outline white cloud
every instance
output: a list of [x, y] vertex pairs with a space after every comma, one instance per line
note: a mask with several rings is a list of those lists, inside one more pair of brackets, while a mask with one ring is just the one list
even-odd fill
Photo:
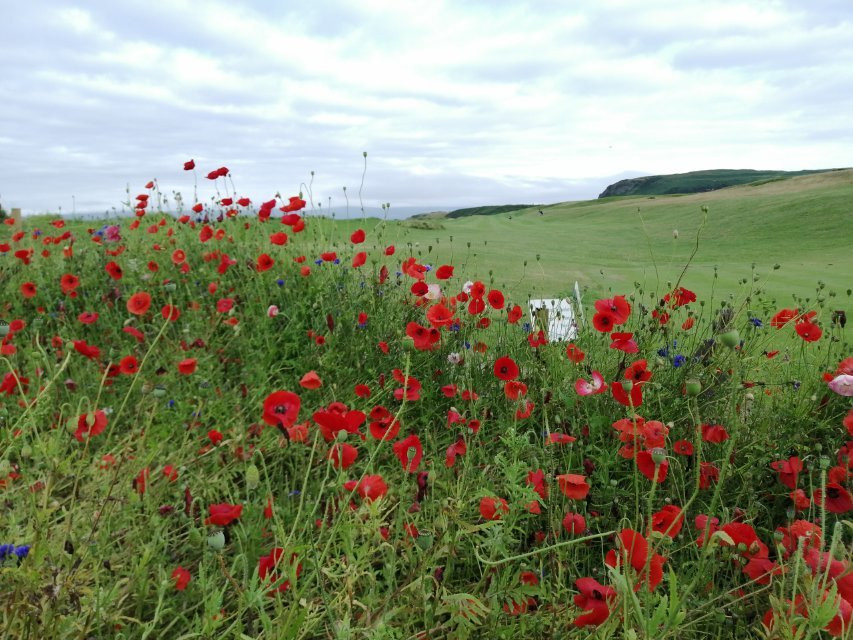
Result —
[[850, 165], [853, 136], [846, 118], [853, 109], [853, 12], [845, 2], [707, 2], [684, 0], [585, 2], [316, 2], [293, 11], [288, 3], [92, 1], [75, 7], [47, 2], [12, 13], [0, 54], [8, 63], [0, 82], [0, 180], [4, 199], [30, 210], [48, 209], [76, 198], [104, 209], [121, 200], [125, 183], [140, 185], [156, 174], [170, 187], [191, 191], [180, 163], [193, 156], [201, 167], [229, 165], [239, 186], [257, 200], [298, 185], [315, 170], [315, 192], [339, 198], [343, 184], [354, 190], [361, 178], [363, 149], [370, 152], [366, 192], [377, 201], [426, 207], [509, 202], [540, 202], [594, 196], [616, 175], [727, 167], [800, 169]]

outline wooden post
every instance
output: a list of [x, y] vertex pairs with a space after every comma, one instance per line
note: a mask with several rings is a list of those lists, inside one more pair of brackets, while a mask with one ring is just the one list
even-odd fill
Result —
[[10, 213], [10, 217], [15, 220], [15, 223], [18, 224], [21, 222], [21, 209], [19, 208], [12, 208]]

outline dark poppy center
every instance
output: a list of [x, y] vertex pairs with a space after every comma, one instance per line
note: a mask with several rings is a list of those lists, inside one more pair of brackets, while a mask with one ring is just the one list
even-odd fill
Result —
[[840, 497], [840, 493], [838, 489], [833, 487], [834, 488], [829, 488], [826, 493], [829, 498], [834, 500], [839, 498]]

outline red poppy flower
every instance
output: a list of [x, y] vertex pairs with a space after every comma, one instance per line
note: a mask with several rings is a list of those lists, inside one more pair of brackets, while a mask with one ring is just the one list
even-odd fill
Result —
[[586, 529], [586, 523], [585, 519], [581, 514], [575, 513], [567, 513], [562, 522], [564, 528], [569, 535], [574, 536], [582, 535]]
[[363, 412], [356, 410], [349, 410], [346, 406], [341, 403], [336, 402], [331, 404], [326, 408], [313, 413], [312, 418], [319, 427], [322, 435], [327, 442], [333, 441], [342, 430], [348, 433], [356, 434], [366, 418]]
[[364, 252], [359, 252], [354, 256], [351, 264], [353, 268], [358, 268], [362, 266], [366, 263], [367, 254]]
[[686, 319], [682, 324], [682, 330], [686, 330], [685, 331], [689, 330], [693, 327], [695, 323], [695, 319], [691, 316]]
[[568, 434], [562, 433], [550, 433], [546, 441], [546, 445], [557, 444], [561, 445], [564, 444], [568, 444], [576, 441], [578, 439]]
[[596, 313], [593, 317], [593, 325], [596, 330], [603, 333], [610, 333], [615, 326], [614, 317], [608, 313]]
[[493, 308], [497, 310], [503, 309], [505, 305], [505, 299], [503, 293], [499, 290], [492, 289], [488, 293], [487, 298], [489, 305]]
[[684, 519], [684, 514], [680, 507], [673, 505], [665, 505], [663, 508], [652, 516], [652, 530], [668, 536], [673, 539], [678, 535], [682, 528]]
[[221, 526], [226, 526], [230, 524], [235, 520], [239, 519], [242, 513], [243, 505], [237, 505], [225, 503], [209, 504], [209, 517], [205, 520], [205, 524], [211, 524]]
[[566, 348], [566, 355], [569, 361], [575, 364], [581, 363], [585, 358], [585, 353], [576, 345], [572, 343], [569, 343]]
[[427, 311], [426, 316], [431, 325], [436, 328], [443, 327], [447, 327], [454, 323], [454, 313], [443, 304], [439, 303], [429, 307]]
[[22, 296], [26, 298], [32, 298], [36, 295], [37, 291], [35, 283], [30, 282], [26, 282], [21, 285], [20, 289]]
[[[516, 400], [526, 395], [528, 390], [527, 385], [519, 381], [512, 380], [514, 381], [507, 381], [504, 386], [504, 391], [505, 397], [511, 400]], [[447, 397], [452, 397], [452, 394]]]
[[289, 213], [298, 211], [302, 209], [306, 206], [306, 201], [297, 196], [289, 197], [289, 204], [285, 206], [280, 208], [282, 212]]
[[663, 576], [662, 567], [665, 561], [665, 557], [653, 552], [650, 558], [647, 540], [640, 533], [631, 529], [623, 529], [618, 536], [618, 551], [610, 550], [605, 557], [605, 564], [611, 567], [632, 567], [636, 575], [635, 591], [639, 590], [645, 582], [648, 586], [649, 592], [653, 591], [661, 581]]
[[479, 507], [481, 517], [486, 520], [500, 520], [503, 515], [509, 512], [509, 508], [506, 500], [502, 498], [488, 497], [483, 497], [480, 502]]
[[[273, 595], [277, 592], [285, 592], [290, 588], [291, 584], [290, 580], [285, 580], [277, 586], [274, 586], [276, 582], [281, 579], [280, 570], [291, 571], [284, 566], [282, 559], [284, 553], [284, 549], [279, 547], [274, 547], [269, 555], [259, 557], [258, 570], [258, 575], [261, 581], [273, 585], [267, 595]], [[300, 576], [302, 571], [302, 566], [300, 562], [296, 566], [295, 575], [297, 579]], [[297, 553], [291, 553], [288, 564], [292, 567], [297, 557]]]
[[219, 431], [215, 429], [210, 429], [207, 433], [208, 438], [213, 446], [217, 446], [221, 443], [224, 438], [223, 434]]
[[122, 328], [122, 331], [136, 338], [137, 342], [142, 343], [144, 340], [144, 334], [136, 328], [129, 326]]
[[568, 498], [574, 500], [583, 500], [589, 492], [590, 486], [586, 481], [586, 477], [581, 474], [563, 474], [557, 476], [556, 479], [561, 492]]
[[441, 336], [438, 330], [434, 327], [427, 328], [414, 322], [409, 322], [406, 327], [406, 335], [412, 339], [414, 343], [414, 347], [418, 350], [423, 351], [428, 351], [433, 350], [439, 347], [439, 343]]
[[83, 324], [90, 325], [94, 323], [98, 320], [99, 316], [98, 312], [83, 312], [78, 315], [78, 321]]
[[612, 324], [619, 325], [626, 322], [630, 314], [631, 306], [624, 296], [615, 296], [614, 298], [597, 300], [594, 305], [597, 314], [605, 314], [611, 316]]
[[457, 441], [449, 446], [446, 451], [446, 467], [450, 468], [454, 466], [457, 456], [467, 454], [467, 446], [463, 438], [461, 436]]
[[79, 278], [72, 274], [64, 274], [60, 280], [60, 285], [63, 293], [68, 294], [74, 291], [79, 285]]
[[119, 367], [122, 374], [129, 375], [133, 375], [138, 372], [138, 363], [136, 357], [129, 355], [121, 359], [119, 363]]
[[84, 436], [88, 439], [94, 436], [101, 434], [105, 429], [108, 423], [106, 415], [103, 410], [97, 410], [93, 412], [83, 414], [78, 417], [77, 426], [74, 436], [79, 442], [83, 442]]
[[183, 164], [183, 168], [185, 171], [189, 171], [194, 169], [195, 168], [195, 164], [193, 159], [191, 159]]
[[316, 372], [312, 370], [303, 375], [299, 383], [303, 388], [313, 390], [318, 388], [322, 386], [322, 381]]
[[274, 266], [275, 262], [268, 254], [264, 253], [259, 255], [256, 262], [256, 268], [258, 272], [263, 272], [268, 270]]
[[644, 358], [631, 364], [625, 371], [624, 378], [632, 382], [636, 385], [647, 382], [652, 376], [652, 372], [647, 369], [647, 362]]
[[350, 237], [351, 244], [360, 244], [364, 242], [366, 236], [364, 230], [358, 229], [352, 233]]
[[710, 488], [711, 484], [719, 481], [719, 469], [711, 463], [702, 462], [700, 465], [700, 484], [699, 482], [700, 489], [706, 489]]
[[798, 475], [803, 469], [802, 463], [798, 456], [793, 456], [786, 460], [781, 460], [775, 461], [770, 464], [771, 469], [777, 472], [779, 481], [784, 485], [791, 489], [796, 489], [798, 480]]
[[637, 343], [632, 338], [634, 333], [623, 333], [615, 332], [610, 335], [612, 341], [610, 345], [610, 348], [622, 351], [626, 353], [637, 353], [639, 350]]
[[217, 301], [216, 308], [217, 312], [222, 313], [226, 313], [232, 309], [234, 305], [234, 300], [230, 298], [222, 298]]
[[775, 328], [780, 329], [788, 323], [798, 317], [799, 309], [787, 309], [787, 308], [779, 311], [771, 318], [770, 325]]
[[508, 315], [507, 321], [511, 324], [517, 323], [521, 317], [523, 312], [521, 307], [519, 305], [515, 305], [509, 310]]
[[544, 471], [541, 469], [534, 471], [529, 471], [527, 475], [526, 482], [527, 485], [532, 487], [534, 492], [536, 492], [543, 500], [547, 500], [549, 493], [546, 479]]
[[703, 424], [701, 427], [703, 441], [713, 443], [720, 443], [728, 439], [729, 435], [722, 425], [711, 425]]
[[180, 566], [179, 566], [172, 572], [171, 577], [175, 583], [175, 589], [179, 591], [183, 591], [191, 579], [191, 574], [187, 570]]
[[331, 461], [335, 469], [348, 469], [355, 461], [358, 455], [358, 451], [354, 446], [344, 443], [334, 443], [327, 454], [327, 459]]
[[627, 393], [621, 381], [616, 381], [611, 386], [612, 394], [615, 400], [624, 406], [634, 408], [641, 406], [643, 401], [642, 396], [642, 384], [637, 384], [631, 383], [630, 391]]
[[171, 257], [171, 261], [176, 265], [180, 265], [186, 261], [186, 255], [184, 251], [180, 249], [173, 250]]
[[416, 434], [412, 434], [404, 439], [394, 443], [392, 447], [394, 453], [400, 461], [404, 470], [408, 473], [416, 473], [423, 456], [422, 443]]
[[381, 475], [366, 475], [359, 481], [349, 481], [344, 484], [344, 488], [348, 491], [356, 490], [362, 499], [372, 502], [386, 496], [388, 488]]
[[453, 277], [454, 267], [450, 265], [442, 265], [436, 270], [435, 275], [436, 279], [441, 280], [445, 280]]
[[683, 287], [679, 287], [670, 294], [670, 292], [664, 296], [664, 301], [668, 303], [673, 307], [680, 307], [690, 303], [695, 302], [697, 298], [695, 293]]
[[661, 462], [657, 464], [654, 460], [654, 455], [652, 451], [644, 450], [637, 453], [636, 461], [637, 467], [645, 477], [658, 483], [665, 481], [668, 471], [669, 462], [666, 458]]
[[90, 345], [84, 340], [75, 340], [73, 343], [74, 349], [79, 353], [85, 357], [94, 360], [100, 356], [100, 349], [94, 345]]
[[689, 456], [693, 454], [694, 450], [693, 446], [691, 442], [687, 440], [679, 440], [673, 443], [673, 451], [677, 454], [682, 455]]
[[151, 302], [151, 296], [145, 291], [135, 293], [129, 298], [126, 304], [127, 310], [132, 314], [140, 316], [145, 314], [149, 310]]
[[497, 359], [494, 364], [494, 375], [501, 380], [507, 381], [516, 379], [519, 375], [520, 371], [515, 361], [508, 356], [504, 356]]
[[267, 424], [286, 428], [294, 425], [298, 417], [301, 404], [301, 400], [299, 396], [289, 391], [277, 391], [272, 393], [264, 400], [263, 407], [263, 414], [262, 419]]
[[820, 489], [816, 489], [813, 493], [812, 498], [814, 503], [819, 506], [825, 503], [826, 510], [833, 513], [845, 513], [853, 508], [853, 499], [848, 491], [838, 483], [834, 482], [828, 482], [825, 487], [825, 492]]
[[604, 381], [603, 377], [599, 371], [593, 371], [591, 375], [592, 377], [592, 382], [589, 382], [583, 379], [578, 379], [575, 384], [575, 389], [578, 394], [583, 396], [594, 395], [605, 392], [609, 386]]
[[123, 273], [121, 268], [115, 261], [110, 261], [105, 267], [105, 272], [114, 280], [121, 280]]
[[180, 361], [177, 366], [179, 373], [185, 375], [189, 375], [195, 372], [197, 365], [197, 358], [188, 358]]
[[808, 320], [803, 320], [795, 325], [796, 333], [806, 342], [814, 342], [820, 339], [822, 335], [822, 331], [818, 325], [812, 323]]
[[581, 592], [572, 598], [576, 606], [588, 612], [572, 620], [575, 627], [598, 626], [607, 620], [610, 614], [610, 606], [616, 595], [616, 591], [611, 587], [602, 585], [593, 578], [580, 578], [575, 581], [575, 586]]
[[283, 246], [288, 242], [288, 237], [286, 233], [282, 232], [278, 232], [270, 234], [269, 239], [272, 244], [279, 246]]

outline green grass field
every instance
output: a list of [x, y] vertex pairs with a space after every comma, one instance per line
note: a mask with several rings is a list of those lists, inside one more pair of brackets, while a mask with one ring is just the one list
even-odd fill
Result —
[[[451, 263], [468, 273], [493, 274], [495, 284], [516, 297], [549, 297], [570, 294], [575, 280], [592, 295], [631, 288], [636, 281], [649, 290], [663, 290], [678, 279], [696, 245], [696, 237], [701, 228], [698, 250], [681, 282], [704, 298], [733, 296], [742, 298], [759, 288], [781, 305], [794, 303], [791, 291], [814, 302], [820, 282], [826, 285], [821, 295], [848, 298], [847, 290], [853, 286], [853, 255], [850, 250], [849, 229], [853, 227], [853, 169], [751, 186], [739, 186], [713, 192], [680, 196], [624, 197], [558, 204], [530, 209], [494, 215], [435, 220], [436, 229], [411, 228], [406, 221], [386, 223], [385, 239], [404, 246], [410, 242], [424, 261], [433, 264]], [[361, 220], [340, 223], [356, 229]], [[703, 206], [708, 208], [707, 220], [703, 227]]]

